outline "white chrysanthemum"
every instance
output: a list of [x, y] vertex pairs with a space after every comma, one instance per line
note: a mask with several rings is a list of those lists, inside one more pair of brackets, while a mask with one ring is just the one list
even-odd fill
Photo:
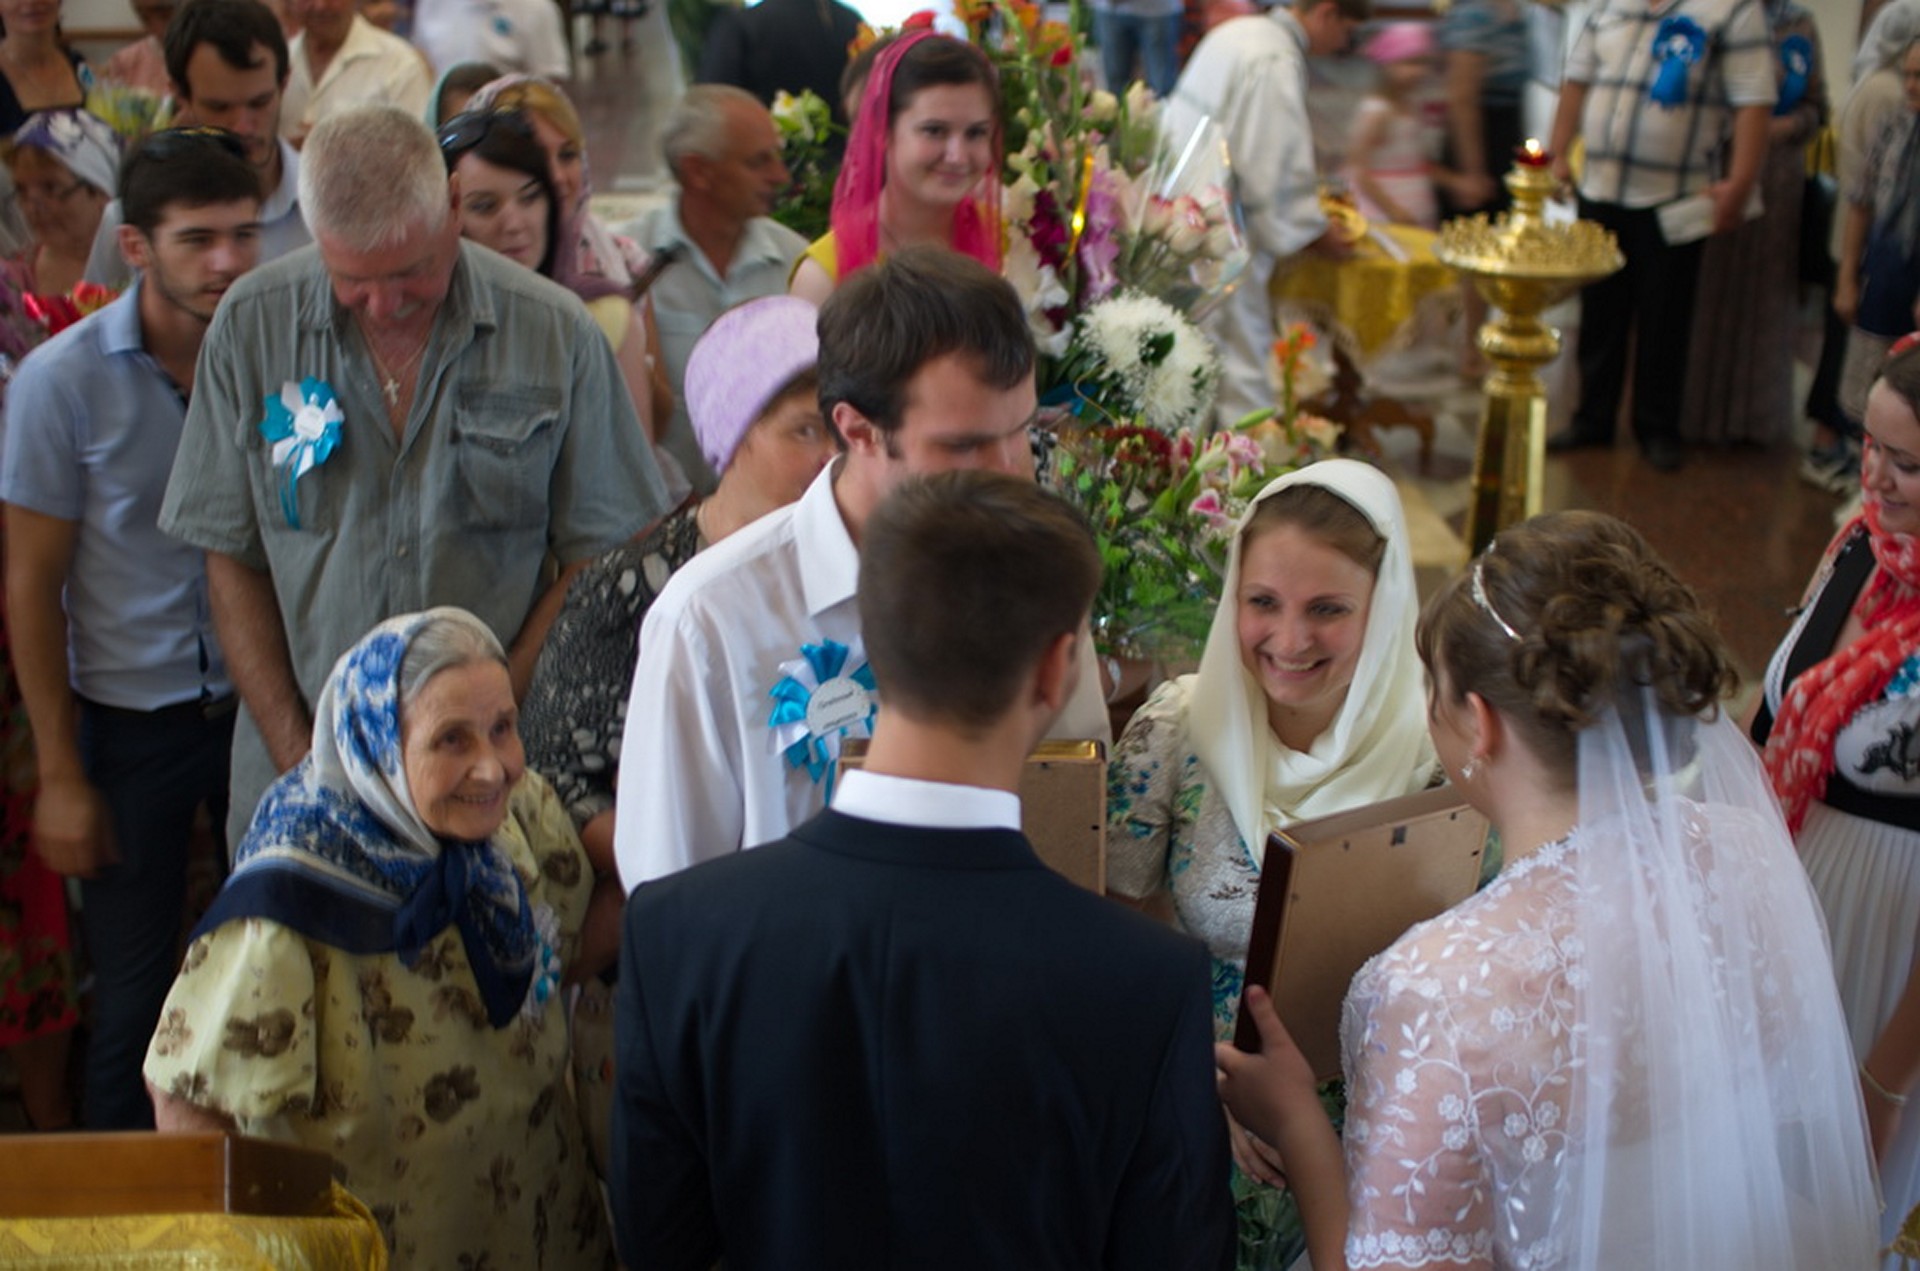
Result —
[[1158, 298], [1127, 291], [1092, 306], [1077, 320], [1075, 340], [1097, 359], [1109, 388], [1118, 390], [1118, 399], [1107, 404], [1121, 413], [1139, 416], [1147, 425], [1168, 433], [1201, 423], [1212, 403], [1218, 367], [1212, 345], [1184, 315]]

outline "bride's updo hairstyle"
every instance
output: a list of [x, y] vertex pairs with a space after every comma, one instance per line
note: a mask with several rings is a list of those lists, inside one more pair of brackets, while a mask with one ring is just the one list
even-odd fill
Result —
[[1501, 533], [1469, 570], [1432, 597], [1417, 627], [1416, 646], [1439, 692], [1442, 681], [1455, 703], [1475, 691], [1518, 729], [1531, 751], [1571, 785], [1575, 774], [1578, 733], [1611, 708], [1636, 712], [1645, 695], [1624, 692], [1631, 687], [1649, 688], [1664, 715], [1691, 718], [1713, 711], [1738, 680], [1729, 655], [1691, 588], [1682, 583], [1633, 528], [1613, 517], [1587, 510], [1540, 515]]

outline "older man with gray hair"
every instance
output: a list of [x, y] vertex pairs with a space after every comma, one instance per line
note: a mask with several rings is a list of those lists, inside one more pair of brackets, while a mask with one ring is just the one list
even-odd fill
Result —
[[701, 84], [689, 89], [667, 118], [662, 137], [666, 160], [679, 185], [677, 197], [634, 220], [624, 231], [657, 257], [668, 252], [674, 259], [650, 292], [677, 406], [662, 441], [699, 491], [709, 494], [718, 482], [694, 436], [683, 399], [684, 370], [695, 342], [721, 313], [747, 300], [785, 293], [793, 263], [806, 248], [806, 240], [768, 216], [790, 177], [780, 157], [779, 139], [769, 112], [749, 93], [727, 85]]
[[[244, 278], [225, 297], [206, 336], [188, 419], [159, 520], [162, 530], [206, 551], [213, 618], [244, 708], [235, 735], [229, 841], [238, 843], [262, 790], [308, 750], [312, 703], [337, 657], [384, 617], [450, 603], [477, 613], [509, 647], [516, 689], [523, 691], [546, 629], [576, 568], [647, 527], [664, 512], [665, 490], [605, 340], [573, 294], [461, 238], [457, 178], [451, 188], [433, 137], [415, 116], [379, 105], [344, 112], [316, 126], [301, 157], [300, 201], [316, 243]], [[562, 564], [557, 582], [543, 568], [549, 555]]]

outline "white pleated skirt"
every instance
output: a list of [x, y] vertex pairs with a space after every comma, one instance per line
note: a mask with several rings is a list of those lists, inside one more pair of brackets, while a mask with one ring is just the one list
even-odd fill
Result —
[[[1920, 947], [1920, 834], [1857, 817], [1814, 802], [1797, 840], [1805, 867], [1823, 909], [1833, 949], [1836, 977], [1856, 1058], [1865, 1056], [1896, 1006], [1913, 971], [1916, 949]], [[1883, 1197], [1882, 1245], [1891, 1241], [1908, 1212], [1920, 1203], [1920, 1114], [1910, 1109], [1902, 1118], [1880, 1174]], [[1903, 1264], [1890, 1258], [1884, 1266], [1893, 1271]]]

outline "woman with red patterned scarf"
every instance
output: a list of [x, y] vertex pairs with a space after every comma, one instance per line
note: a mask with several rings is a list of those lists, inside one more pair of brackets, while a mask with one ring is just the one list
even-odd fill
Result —
[[1920, 1087], [1920, 975], [1912, 974], [1920, 945], [1920, 413], [1920, 338], [1918, 333], [1896, 343], [1868, 397], [1862, 471], [1864, 511], [1839, 532], [1826, 553], [1795, 623], [1769, 665], [1753, 731], [1829, 926], [1839, 987], [1853, 1042], [1885, 1200], [1883, 1240], [1889, 1240], [1920, 1197], [1920, 1115], [1902, 1114], [1910, 1092]]
[[789, 291], [820, 305], [847, 276], [878, 259], [912, 245], [948, 246], [998, 271], [1001, 265], [1000, 171], [1002, 134], [996, 73], [984, 54], [969, 43], [919, 28], [896, 37], [881, 51], [865, 84], [834, 193], [830, 233], [815, 241], [797, 264]]

